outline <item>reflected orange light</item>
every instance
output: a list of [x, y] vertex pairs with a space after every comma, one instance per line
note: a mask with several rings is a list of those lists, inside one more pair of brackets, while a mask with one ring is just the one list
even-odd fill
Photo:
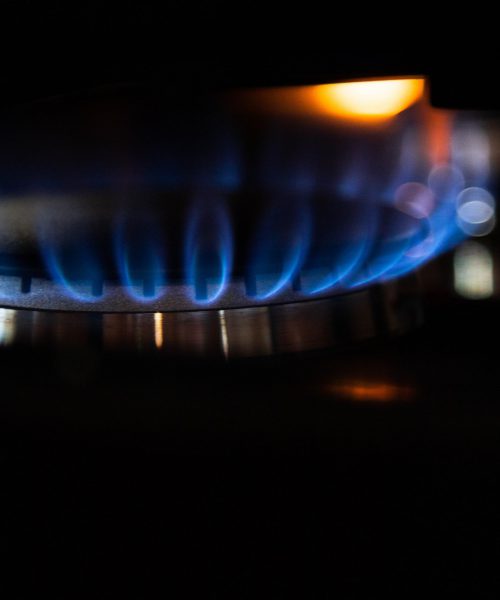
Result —
[[342, 382], [344, 383], [335, 384], [328, 386], [328, 391], [336, 395], [353, 401], [383, 403], [409, 400], [414, 396], [415, 390], [410, 387], [378, 382]]
[[431, 162], [435, 165], [448, 163], [450, 159], [450, 150], [452, 135], [453, 116], [450, 113], [437, 110], [429, 110], [425, 112], [426, 126], [426, 133], [428, 140], [428, 151]]
[[157, 311], [154, 315], [154, 335], [155, 345], [158, 349], [162, 348], [164, 342], [163, 335], [163, 314]]
[[358, 120], [382, 120], [390, 118], [398, 114], [416, 102], [422, 97], [424, 90], [424, 80], [420, 77], [410, 79], [399, 79], [349, 82], [314, 86], [313, 91], [316, 101], [323, 111], [339, 117]]

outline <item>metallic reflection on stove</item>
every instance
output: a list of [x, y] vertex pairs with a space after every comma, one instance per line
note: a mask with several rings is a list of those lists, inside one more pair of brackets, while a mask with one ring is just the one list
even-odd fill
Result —
[[16, 332], [16, 311], [11, 309], [0, 308], [0, 346], [8, 346], [14, 341]]
[[379, 286], [375, 285], [352, 294], [294, 303], [219, 310], [124, 313], [110, 313], [0, 309], [0, 343], [46, 347], [109, 350], [115, 352], [134, 352], [160, 354], [166, 356], [225, 360], [319, 350], [390, 334], [404, 333], [422, 322], [415, 281], [410, 278]]
[[398, 385], [391, 382], [380, 380], [357, 379], [337, 382], [330, 384], [325, 387], [325, 391], [336, 398], [348, 400], [355, 402], [381, 404], [399, 402], [407, 402], [412, 400], [416, 394], [415, 388], [407, 385]]

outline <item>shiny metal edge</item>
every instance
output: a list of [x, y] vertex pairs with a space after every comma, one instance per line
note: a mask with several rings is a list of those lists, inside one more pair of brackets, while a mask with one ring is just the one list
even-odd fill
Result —
[[[92, 295], [92, 282], [84, 282], [77, 286], [65, 287], [48, 279], [30, 278], [28, 283], [19, 277], [0, 275], [0, 307], [11, 308], [23, 308], [37, 310], [52, 310], [82, 312], [112, 312], [135, 313], [186, 311], [198, 311], [222, 309], [248, 308], [259, 306], [265, 307], [271, 304], [279, 304], [301, 302], [311, 300], [311, 296], [302, 291], [300, 275], [271, 298], [259, 298], [258, 294], [249, 294], [247, 288], [248, 281], [236, 280], [227, 283], [223, 292], [210, 301], [196, 298], [193, 286], [175, 283], [157, 288], [154, 297], [143, 297], [141, 288], [131, 290], [118, 283], [104, 283], [98, 287], [99, 295]], [[314, 295], [314, 300], [349, 293], [349, 291], [341, 288], [336, 288]]]
[[324, 299], [292, 303], [244, 308], [174, 312], [112, 313], [48, 311], [7, 308], [0, 308], [0, 346], [18, 345], [86, 348], [94, 347], [108, 351], [128, 351], [149, 352], [181, 357], [217, 357], [226, 359], [320, 350], [373, 337], [407, 331], [420, 323], [422, 316], [415, 278], [378, 285], [359, 291]]

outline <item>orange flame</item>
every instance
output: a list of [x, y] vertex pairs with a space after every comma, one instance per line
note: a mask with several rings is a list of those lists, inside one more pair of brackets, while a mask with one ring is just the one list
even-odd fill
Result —
[[378, 123], [392, 118], [422, 98], [424, 93], [425, 83], [424, 78], [401, 78], [378, 80], [345, 82], [320, 85], [262, 89], [238, 93], [238, 98], [244, 106], [260, 111], [287, 114], [327, 117], [362, 123]]
[[319, 108], [325, 113], [346, 119], [350, 119], [366, 121], [378, 121], [392, 118], [416, 102], [422, 97], [424, 90], [424, 80], [420, 78], [403, 79], [360, 81], [314, 86], [311, 91]]

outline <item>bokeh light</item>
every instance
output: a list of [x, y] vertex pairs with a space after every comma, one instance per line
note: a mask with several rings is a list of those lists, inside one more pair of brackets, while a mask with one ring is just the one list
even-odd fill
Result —
[[396, 191], [395, 196], [395, 206], [401, 211], [415, 218], [420, 219], [427, 217], [431, 214], [435, 204], [435, 197], [433, 192], [426, 186], [417, 182], [410, 182], [402, 184]]
[[11, 344], [14, 339], [15, 333], [15, 321], [16, 311], [11, 309], [4, 308], [0, 308], [0, 346], [4, 345], [5, 346]]
[[464, 298], [476, 300], [488, 298], [492, 296], [494, 292], [494, 277], [493, 260], [491, 252], [483, 243], [475, 241], [468, 241], [457, 248], [454, 255], [454, 287], [456, 292]]
[[480, 237], [486, 235], [492, 231], [495, 225], [495, 201], [492, 195], [488, 191], [483, 188], [477, 187], [469, 187], [462, 191], [457, 198], [457, 221], [462, 230], [468, 235], [475, 237]]
[[457, 127], [453, 133], [451, 143], [453, 160], [459, 167], [463, 173], [466, 181], [468, 185], [484, 185], [489, 175], [490, 167], [490, 143], [488, 135], [478, 124], [468, 123]]

